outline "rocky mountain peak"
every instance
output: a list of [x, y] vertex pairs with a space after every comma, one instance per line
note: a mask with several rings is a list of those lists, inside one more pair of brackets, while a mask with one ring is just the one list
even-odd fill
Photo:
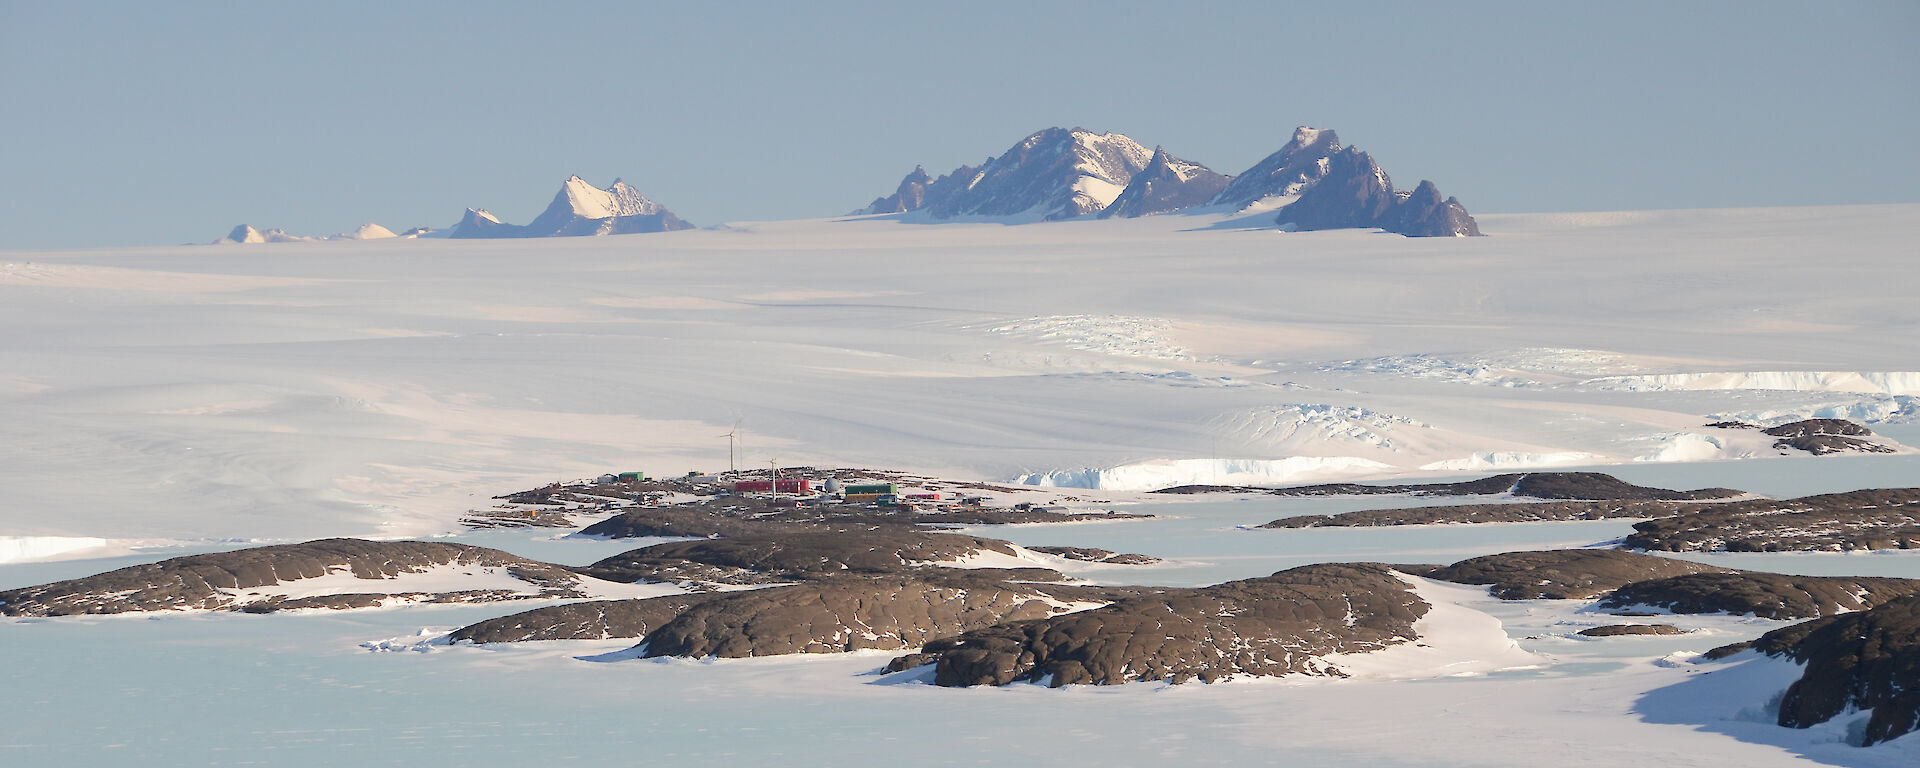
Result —
[[1343, 149], [1334, 130], [1301, 126], [1296, 128], [1288, 142], [1280, 149], [1237, 176], [1216, 195], [1211, 204], [1231, 207], [1238, 210], [1260, 203], [1298, 195], [1326, 175], [1328, 158]]

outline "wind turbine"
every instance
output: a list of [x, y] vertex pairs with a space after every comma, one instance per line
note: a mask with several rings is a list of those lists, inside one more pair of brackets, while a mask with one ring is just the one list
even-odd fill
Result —
[[770, 474], [769, 489], [772, 495], [777, 498], [779, 495], [778, 487], [777, 458], [769, 458]]
[[740, 422], [737, 420], [730, 431], [724, 435], [729, 441], [729, 474], [737, 473], [736, 456], [737, 430]]

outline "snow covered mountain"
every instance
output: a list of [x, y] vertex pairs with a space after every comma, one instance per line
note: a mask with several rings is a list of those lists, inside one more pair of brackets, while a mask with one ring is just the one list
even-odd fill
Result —
[[1173, 156], [1158, 146], [1147, 167], [1135, 175], [1117, 198], [1099, 213], [1099, 218], [1124, 217], [1130, 218], [1183, 209], [1206, 203], [1230, 183], [1230, 179], [1203, 166]]
[[527, 225], [518, 226], [505, 223], [485, 210], [469, 209], [448, 237], [459, 239], [582, 236], [656, 232], [694, 228], [689, 224], [618, 178], [606, 189], [597, 188], [575, 175], [566, 180], [546, 210]]
[[252, 244], [274, 242], [294, 242], [311, 240], [313, 238], [288, 234], [284, 230], [278, 229], [261, 230], [245, 224], [237, 226], [224, 237], [213, 241], [216, 244]]
[[342, 239], [368, 240], [375, 239], [384, 239], [398, 237], [398, 235], [386, 227], [371, 222], [363, 225], [351, 233], [343, 233], [337, 236]]
[[964, 166], [934, 180], [919, 166], [905, 177], [893, 195], [877, 199], [854, 215], [894, 214], [925, 210], [932, 219], [993, 218], [1010, 223], [1060, 220], [1097, 213], [1100, 218], [1131, 217], [1199, 209], [1246, 216], [1282, 211], [1272, 222], [1281, 229], [1377, 228], [1408, 236], [1479, 236], [1477, 224], [1456, 198], [1442, 198], [1433, 182], [1424, 181], [1413, 191], [1396, 190], [1370, 154], [1342, 145], [1334, 130], [1300, 126], [1284, 146], [1238, 176], [1228, 177], [1158, 148], [1151, 154], [1125, 135], [1052, 128], [1032, 134], [998, 157], [989, 158], [978, 168]]
[[1061, 220], [1098, 212], [1115, 200], [1135, 175], [1147, 166], [1153, 153], [1125, 135], [1055, 127], [1039, 131], [1018, 142], [1000, 156], [989, 158], [977, 169], [965, 165], [929, 183], [925, 169], [917, 167], [903, 181], [895, 196], [880, 198], [859, 214], [894, 213], [925, 209], [935, 218], [996, 217], [1016, 221]]

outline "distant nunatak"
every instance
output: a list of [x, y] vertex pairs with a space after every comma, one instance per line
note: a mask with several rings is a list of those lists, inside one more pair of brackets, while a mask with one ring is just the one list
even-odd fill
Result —
[[[1300, 127], [1283, 147], [1237, 176], [1225, 176], [1159, 148], [1149, 150], [1126, 135], [1055, 127], [1033, 133], [1000, 155], [934, 178], [919, 166], [906, 176], [892, 195], [880, 197], [851, 216], [889, 216], [915, 222], [982, 221], [1011, 224], [1090, 218], [1128, 218], [1161, 214], [1210, 215], [1235, 226], [1296, 231], [1361, 228], [1414, 236], [1479, 236], [1477, 224], [1457, 198], [1443, 198], [1433, 182], [1423, 180], [1412, 190], [1400, 190], [1367, 152], [1341, 145], [1334, 131]], [[217, 242], [260, 242], [397, 237], [474, 238], [520, 238], [653, 233], [694, 227], [620, 179], [603, 190], [574, 175], [565, 181], [547, 209], [526, 225], [507, 224], [484, 209], [470, 208], [451, 229], [415, 228], [399, 234], [372, 223], [354, 232], [315, 239], [241, 225]]]

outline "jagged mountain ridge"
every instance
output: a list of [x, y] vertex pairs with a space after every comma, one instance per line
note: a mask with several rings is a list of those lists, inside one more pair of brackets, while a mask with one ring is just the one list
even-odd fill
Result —
[[1284, 146], [1238, 176], [1223, 176], [1198, 163], [1179, 159], [1160, 146], [1142, 162], [1143, 146], [1122, 134], [1052, 127], [1035, 133], [978, 167], [964, 166], [933, 180], [920, 165], [904, 178], [894, 195], [879, 198], [854, 215], [898, 214], [922, 211], [930, 219], [991, 218], [1010, 223], [1062, 220], [1096, 214], [1101, 218], [1130, 217], [1199, 209], [1246, 214], [1278, 209], [1273, 225], [1286, 230], [1377, 228], [1409, 236], [1479, 236], [1477, 224], [1456, 198], [1442, 198], [1432, 181], [1424, 181], [1412, 191], [1394, 189], [1389, 177], [1367, 153], [1341, 144], [1335, 131], [1301, 126]]
[[998, 156], [989, 158], [977, 167], [964, 165], [930, 182], [923, 167], [917, 167], [902, 182], [894, 196], [879, 198], [858, 213], [899, 213], [925, 209], [933, 218], [990, 217], [1018, 221], [1058, 221], [1099, 212], [1117, 198], [1135, 175], [1147, 167], [1154, 153], [1125, 135], [1055, 127], [1029, 135]]

